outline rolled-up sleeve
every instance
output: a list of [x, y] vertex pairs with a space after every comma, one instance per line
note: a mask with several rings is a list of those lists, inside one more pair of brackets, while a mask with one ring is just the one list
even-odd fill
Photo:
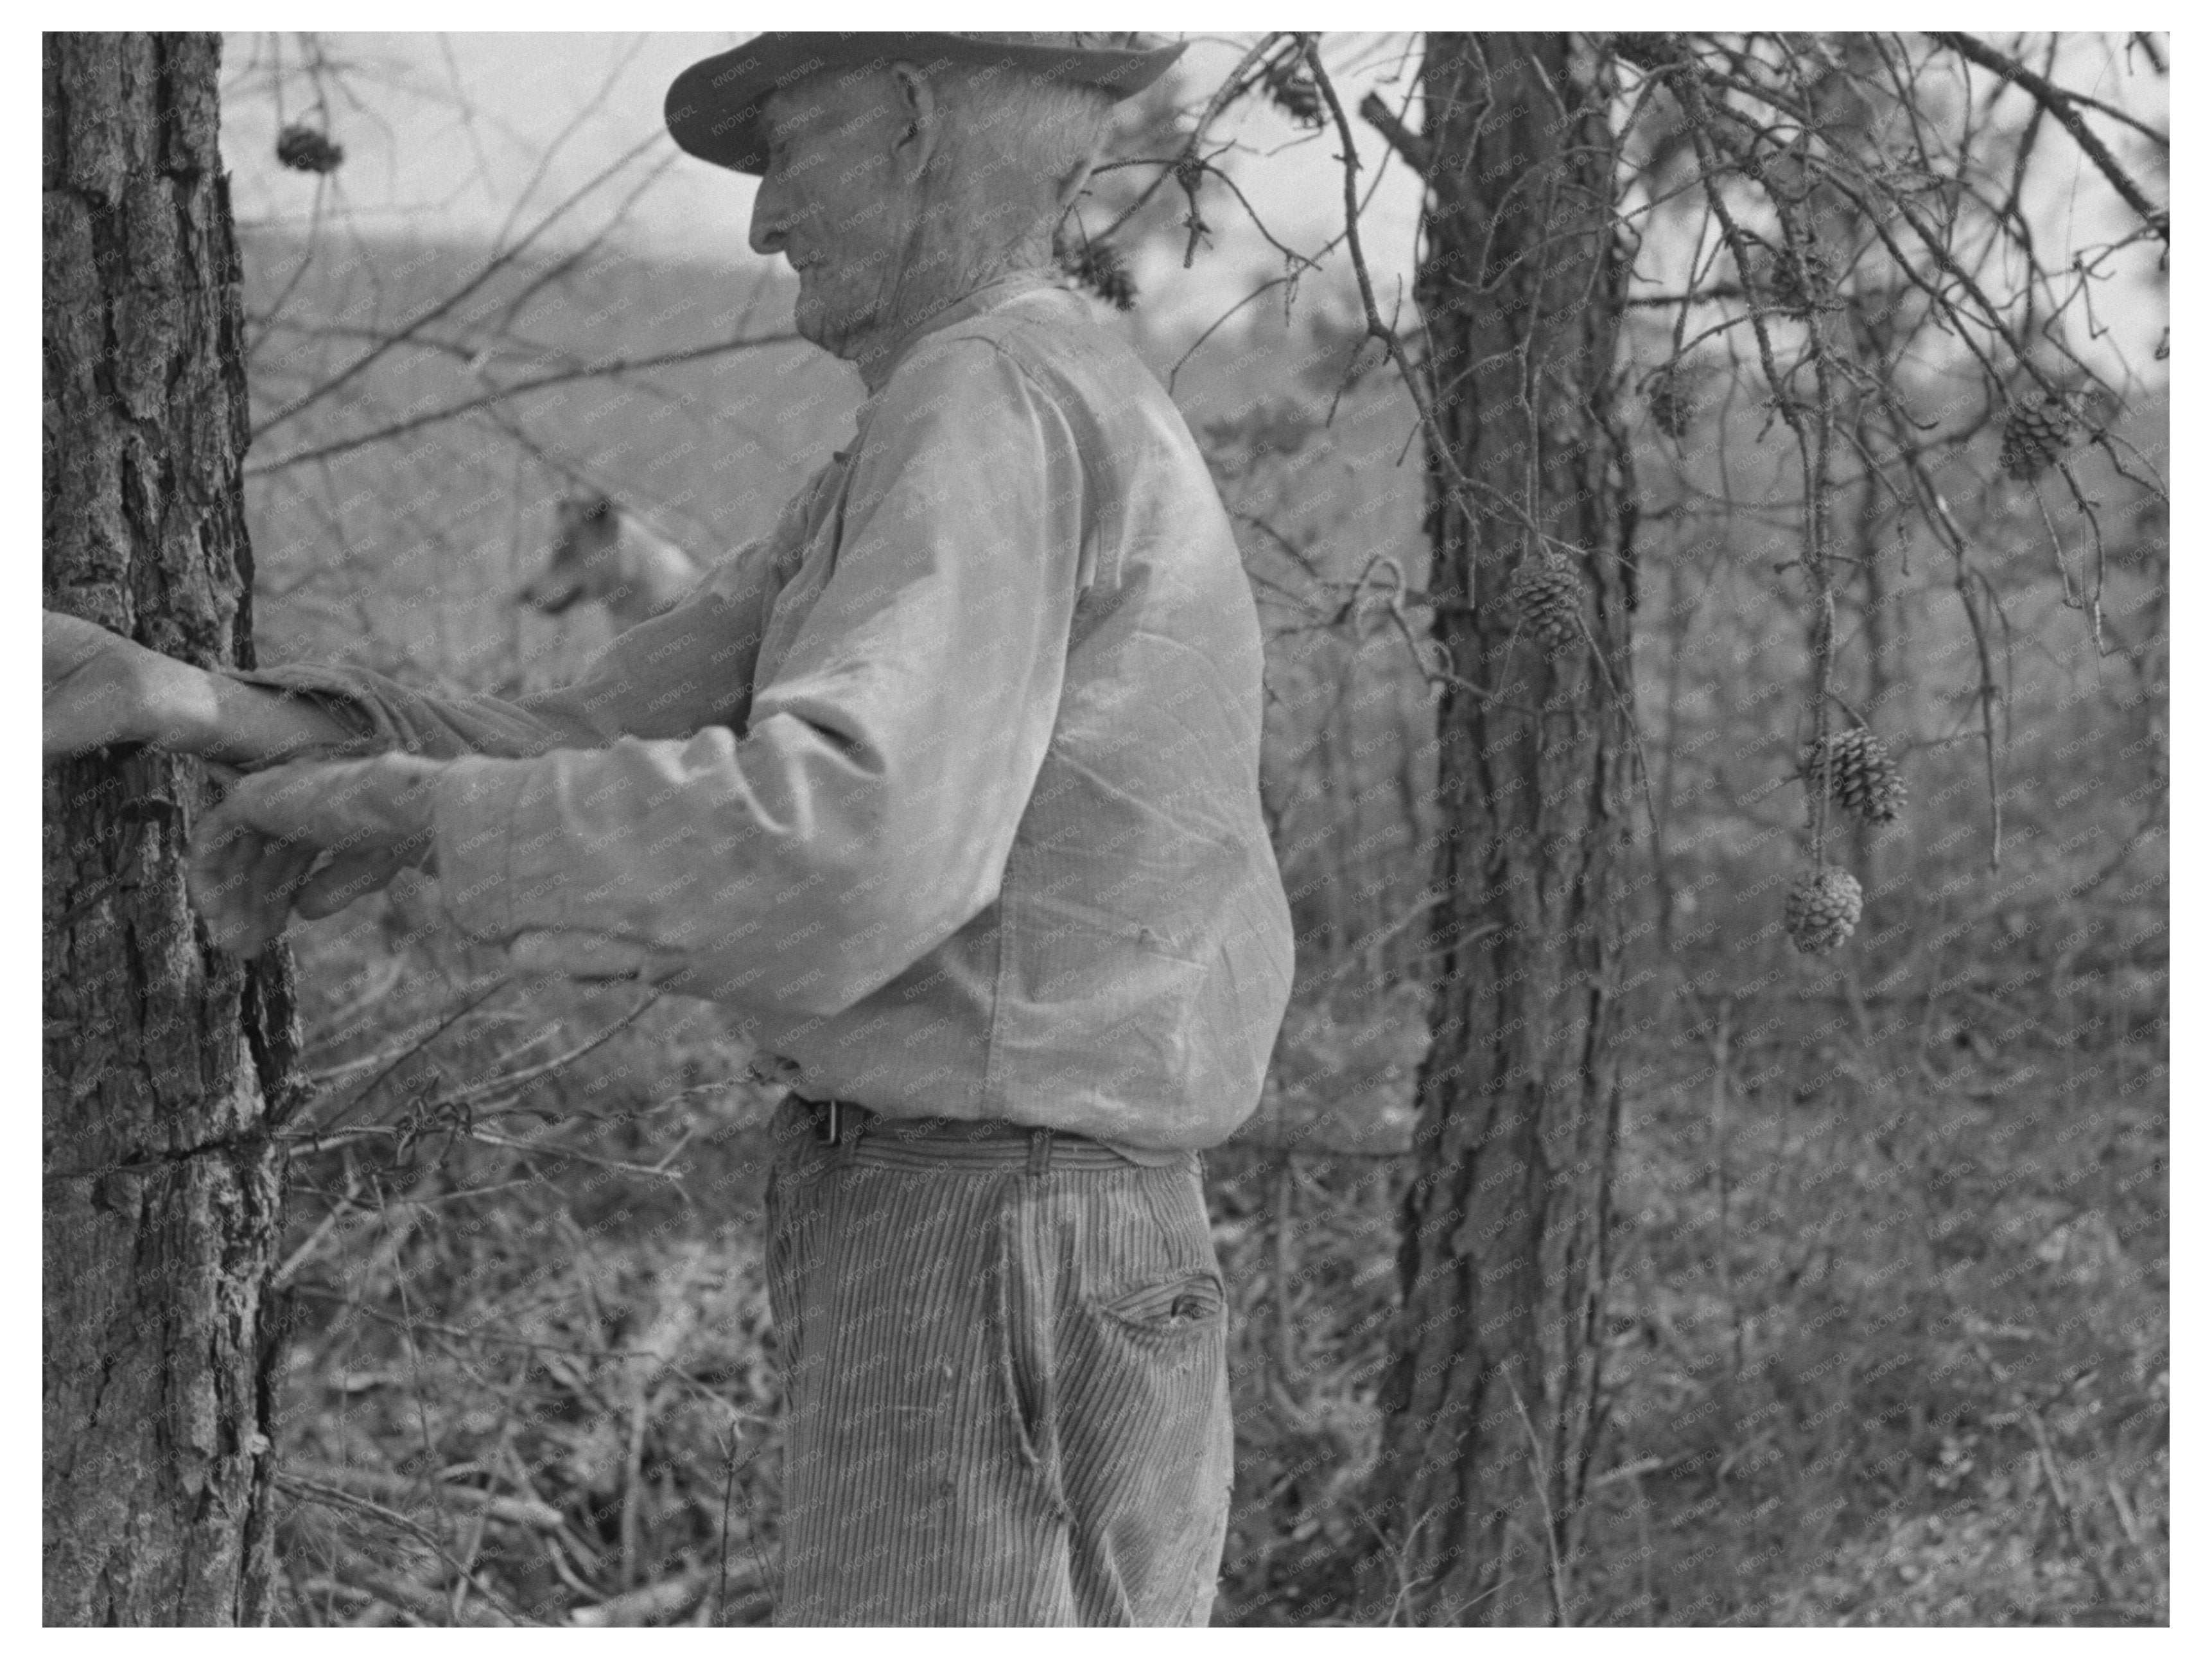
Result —
[[313, 702], [351, 729], [352, 736], [301, 758], [335, 759], [396, 752], [447, 760], [464, 756], [532, 757], [561, 748], [596, 748], [622, 735], [652, 737], [684, 735], [710, 723], [744, 723], [764, 613], [772, 597], [776, 556], [789, 522], [720, 562], [691, 595], [672, 611], [623, 631], [605, 648], [577, 682], [514, 698], [410, 687], [370, 669], [339, 665], [293, 663], [226, 673], [237, 682]]
[[836, 527], [833, 570], [798, 631], [754, 693], [745, 735], [716, 725], [681, 740], [623, 738], [604, 750], [453, 761], [438, 781], [438, 861], [447, 909], [465, 932], [514, 947], [526, 967], [635, 972], [692, 993], [782, 1013], [832, 1015], [878, 988], [992, 904], [1054, 729], [1086, 532], [1083, 467], [1073, 433], [1054, 401], [988, 339], [933, 341], [899, 369], [867, 420]]

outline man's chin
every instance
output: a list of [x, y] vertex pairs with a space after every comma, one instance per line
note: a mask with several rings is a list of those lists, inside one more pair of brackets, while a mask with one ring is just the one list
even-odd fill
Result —
[[794, 314], [794, 331], [803, 339], [836, 357], [847, 358], [866, 333], [868, 319], [833, 314], [828, 308], [809, 305], [803, 295]]

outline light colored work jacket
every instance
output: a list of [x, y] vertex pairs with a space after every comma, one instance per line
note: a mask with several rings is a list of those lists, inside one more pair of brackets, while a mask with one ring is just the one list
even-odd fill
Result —
[[1229, 520], [1181, 415], [1131, 348], [1042, 272], [1022, 272], [978, 290], [918, 329], [858, 416], [856, 434], [789, 503], [770, 533], [720, 563], [678, 608], [622, 634], [576, 685], [513, 702], [416, 692], [363, 671], [294, 667], [240, 678], [328, 694], [385, 745], [453, 759], [437, 782], [437, 866], [445, 907], [465, 934], [509, 947], [519, 964], [588, 976], [630, 974], [724, 1004], [790, 1088], [902, 1116], [1012, 1119], [1161, 1154], [1217, 1144], [1255, 1108], [1291, 981], [1291, 917], [1261, 812], [1261, 631]]

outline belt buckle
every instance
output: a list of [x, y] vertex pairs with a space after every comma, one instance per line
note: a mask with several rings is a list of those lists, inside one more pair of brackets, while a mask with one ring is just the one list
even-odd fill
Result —
[[842, 1147], [856, 1136], [863, 1113], [856, 1104], [836, 1097], [815, 1103], [821, 1108], [816, 1124], [817, 1138], [823, 1144]]

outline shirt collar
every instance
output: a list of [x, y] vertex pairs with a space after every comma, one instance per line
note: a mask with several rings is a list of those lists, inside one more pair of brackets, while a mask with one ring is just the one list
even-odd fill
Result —
[[863, 420], [882, 397], [898, 369], [923, 339], [935, 332], [986, 312], [994, 310], [1041, 288], [1057, 288], [1064, 285], [1054, 270], [1034, 266], [1015, 270], [989, 281], [938, 310], [909, 330], [893, 350], [890, 369], [880, 387], [866, 400], [858, 413]]

